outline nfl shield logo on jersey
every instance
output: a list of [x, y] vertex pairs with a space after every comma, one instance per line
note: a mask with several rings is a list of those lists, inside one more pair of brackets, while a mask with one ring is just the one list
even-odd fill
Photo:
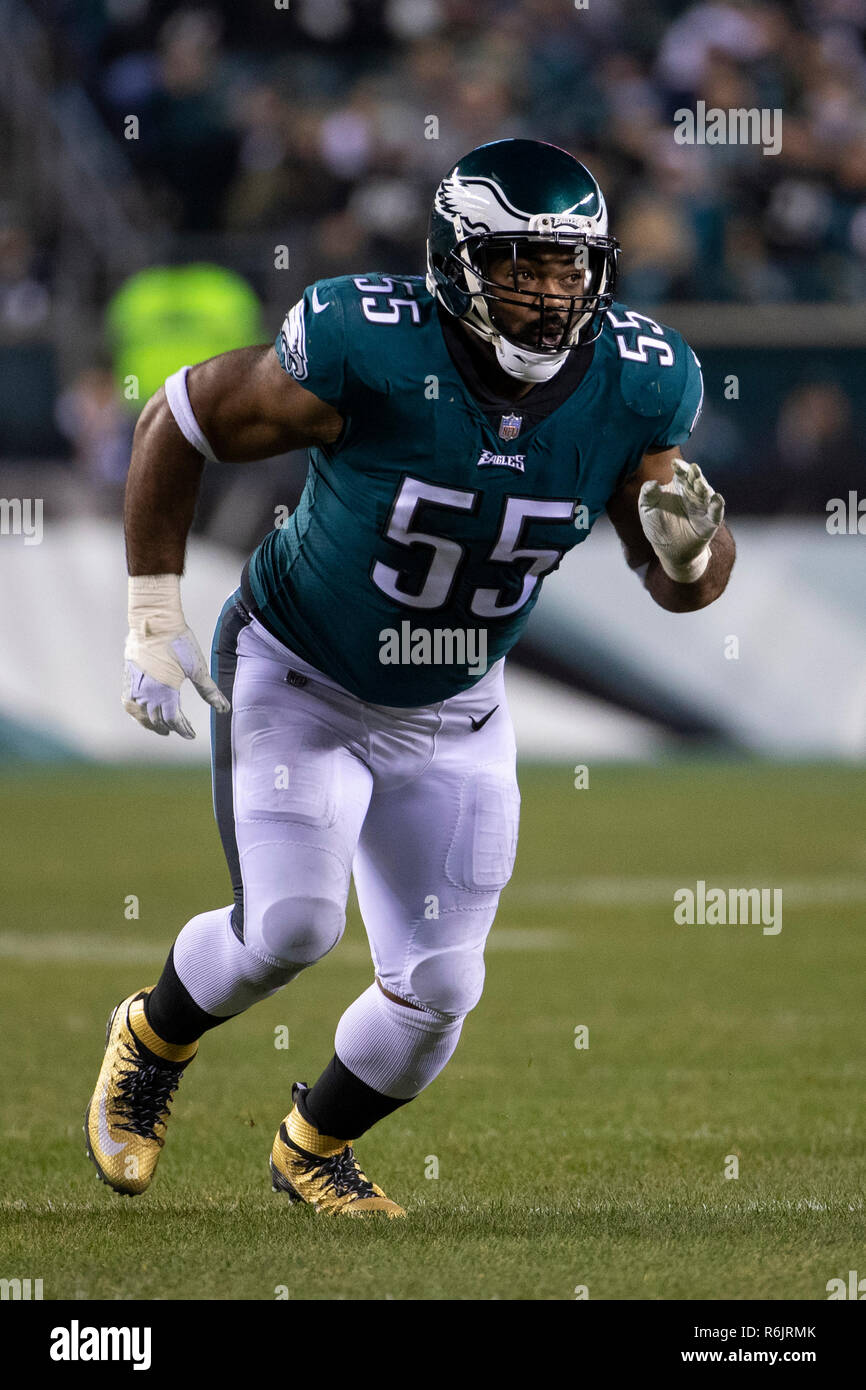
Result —
[[509, 414], [501, 416], [498, 433], [500, 438], [506, 441], [509, 441], [517, 437], [522, 424], [522, 416], [514, 414]]

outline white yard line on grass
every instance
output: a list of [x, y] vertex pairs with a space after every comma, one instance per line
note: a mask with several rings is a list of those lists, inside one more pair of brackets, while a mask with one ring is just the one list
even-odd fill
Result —
[[[503, 905], [527, 906], [559, 903], [619, 908], [650, 907], [672, 903], [674, 892], [679, 888], [694, 885], [695, 877], [684, 874], [676, 879], [672, 876], [662, 878], [596, 877], [544, 882], [522, 880], [519, 875], [503, 894]], [[708, 871], [701, 874], [709, 887], [740, 888], [773, 886], [782, 889], [786, 906], [819, 906], [823, 904], [866, 901], [866, 880], [850, 878], [821, 878], [788, 880], [777, 872], [743, 872], [717, 873]]]
[[[20, 963], [47, 966], [55, 962], [106, 965], [132, 965], [151, 968], [161, 966], [165, 959], [170, 941], [157, 945], [90, 937], [4, 933], [0, 937], [0, 959], [16, 960]], [[488, 951], [554, 950], [575, 945], [573, 934], [567, 931], [543, 928], [535, 929], [495, 927], [488, 943]], [[339, 944], [328, 959], [352, 965], [370, 961], [370, 953], [362, 943], [351, 941]]]
[[[672, 906], [674, 890], [688, 884], [686, 875], [680, 882], [670, 878], [596, 877], [544, 882], [518, 878], [503, 894], [503, 909], [564, 906], [638, 910]], [[141, 941], [122, 941], [115, 938], [53, 934], [0, 933], [0, 958], [39, 965], [62, 963], [125, 964], [153, 968], [163, 963], [171, 940], [152, 945]], [[824, 877], [787, 881], [779, 874], [707, 874], [707, 886], [732, 887], [772, 886], [782, 888], [787, 909], [866, 901], [866, 879]], [[530, 928], [494, 925], [486, 949], [495, 952], [571, 949], [577, 945], [577, 938], [568, 930], [546, 927]], [[369, 953], [363, 944], [351, 940], [340, 944], [329, 959], [352, 965], [369, 960]]]

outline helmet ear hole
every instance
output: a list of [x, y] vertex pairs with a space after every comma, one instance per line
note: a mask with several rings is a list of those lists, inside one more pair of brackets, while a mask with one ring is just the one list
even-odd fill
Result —
[[464, 318], [471, 308], [473, 299], [472, 293], [463, 289], [445, 274], [443, 270], [433, 266], [432, 271], [428, 271], [427, 280], [427, 287], [431, 294], [441, 302], [448, 312], [459, 318]]

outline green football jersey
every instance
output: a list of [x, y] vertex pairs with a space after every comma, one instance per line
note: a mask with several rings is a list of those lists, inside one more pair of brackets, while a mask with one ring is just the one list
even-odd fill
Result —
[[376, 704], [410, 708], [435, 703], [471, 686], [516, 643], [540, 592], [541, 583], [573, 546], [584, 540], [614, 491], [637, 468], [645, 452], [681, 445], [690, 435], [702, 401], [701, 365], [678, 333], [615, 302], [577, 388], [545, 417], [520, 430], [521, 400], [496, 431], [449, 354], [435, 302], [421, 277], [398, 278], [378, 273], [318, 281], [288, 313], [275, 345], [285, 371], [344, 416], [344, 428], [335, 445], [312, 448], [306, 488], [294, 513], [262, 542], [249, 561], [248, 580], [261, 620], [295, 652], [360, 698]]

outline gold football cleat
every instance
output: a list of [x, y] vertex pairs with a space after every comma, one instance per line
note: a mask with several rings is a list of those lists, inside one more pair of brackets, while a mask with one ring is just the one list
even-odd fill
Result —
[[166, 1043], [156, 1035], [146, 1020], [143, 1003], [152, 986], [123, 1000], [110, 1015], [106, 1032], [106, 1050], [96, 1086], [85, 1116], [86, 1151], [101, 1179], [119, 1193], [136, 1196], [146, 1190], [152, 1179], [164, 1142], [170, 1103], [185, 1068], [194, 1058], [199, 1044], [177, 1045]]
[[406, 1217], [405, 1210], [386, 1196], [380, 1187], [369, 1181], [361, 1169], [351, 1145], [346, 1140], [322, 1135], [302, 1117], [297, 1105], [297, 1096], [309, 1089], [304, 1083], [295, 1083], [292, 1089], [293, 1109], [281, 1125], [273, 1146], [270, 1162], [273, 1191], [286, 1193], [291, 1201], [311, 1204], [318, 1213], [339, 1214], [353, 1217], [381, 1213], [389, 1218]]

